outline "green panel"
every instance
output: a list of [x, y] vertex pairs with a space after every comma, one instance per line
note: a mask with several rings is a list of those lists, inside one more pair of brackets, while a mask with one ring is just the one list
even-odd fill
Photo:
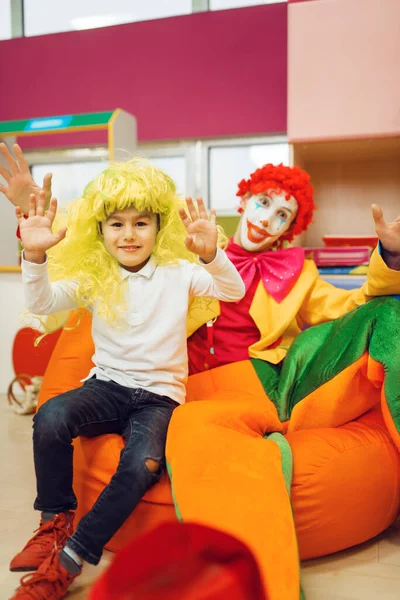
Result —
[[239, 216], [227, 217], [221, 216], [217, 216], [217, 223], [222, 226], [227, 236], [229, 237], [233, 236], [235, 232], [240, 218]]
[[112, 116], [114, 111], [105, 111], [107, 112], [92, 113], [73, 115], [70, 127], [97, 126], [103, 125], [107, 125]]
[[43, 133], [60, 130], [72, 130], [79, 127], [99, 127], [107, 125], [114, 111], [104, 111], [106, 112], [89, 113], [73, 115], [68, 115], [44, 117], [31, 119], [17, 120], [0, 122], [0, 135], [7, 135], [24, 132], [29, 133]]
[[24, 121], [9, 121], [1, 122], [0, 125], [0, 135], [3, 134], [7, 134], [15, 132], [24, 130], [25, 127], [28, 121], [26, 120], [22, 120]]

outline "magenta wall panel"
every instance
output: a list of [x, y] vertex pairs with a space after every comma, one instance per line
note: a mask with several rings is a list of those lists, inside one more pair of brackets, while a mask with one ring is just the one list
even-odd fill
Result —
[[282, 3], [225, 11], [215, 11], [93, 30], [0, 41], [0, 77], [3, 84], [0, 99], [0, 120], [107, 110], [120, 107], [137, 116], [139, 140], [155, 140], [286, 132], [287, 82], [287, 3]]

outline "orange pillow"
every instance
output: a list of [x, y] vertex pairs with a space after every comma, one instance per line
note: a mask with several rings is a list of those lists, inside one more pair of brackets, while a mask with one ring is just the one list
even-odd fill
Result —
[[81, 386], [81, 380], [87, 376], [93, 365], [91, 358], [94, 353], [94, 346], [91, 334], [91, 325], [92, 319], [90, 313], [83, 309], [78, 309], [78, 313], [72, 311], [54, 349], [46, 370], [38, 401], [38, 406], [55, 396]]

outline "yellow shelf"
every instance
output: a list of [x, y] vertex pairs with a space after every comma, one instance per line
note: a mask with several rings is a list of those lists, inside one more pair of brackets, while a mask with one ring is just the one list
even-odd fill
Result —
[[0, 266], [0, 273], [7, 273], [12, 272], [21, 273], [21, 267], [19, 266]]

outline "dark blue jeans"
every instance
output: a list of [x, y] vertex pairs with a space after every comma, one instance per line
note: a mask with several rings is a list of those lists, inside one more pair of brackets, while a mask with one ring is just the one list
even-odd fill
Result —
[[[141, 389], [133, 389], [121, 386], [115, 383], [91, 378], [82, 387], [53, 398], [41, 406], [34, 418], [33, 433], [35, 467], [37, 483], [37, 496], [33, 507], [37, 510], [56, 513], [76, 509], [77, 503], [72, 487], [73, 453], [72, 439], [80, 436], [93, 437], [108, 433], [122, 434], [126, 445], [121, 453], [118, 469], [89, 512], [83, 517], [68, 544], [80, 557], [92, 564], [98, 564], [104, 547], [129, 516], [147, 490], [159, 480], [165, 468], [165, 448], [168, 425], [173, 411], [179, 404], [169, 398]], [[147, 459], [152, 459], [161, 465], [157, 472], [152, 472], [145, 464]]]

